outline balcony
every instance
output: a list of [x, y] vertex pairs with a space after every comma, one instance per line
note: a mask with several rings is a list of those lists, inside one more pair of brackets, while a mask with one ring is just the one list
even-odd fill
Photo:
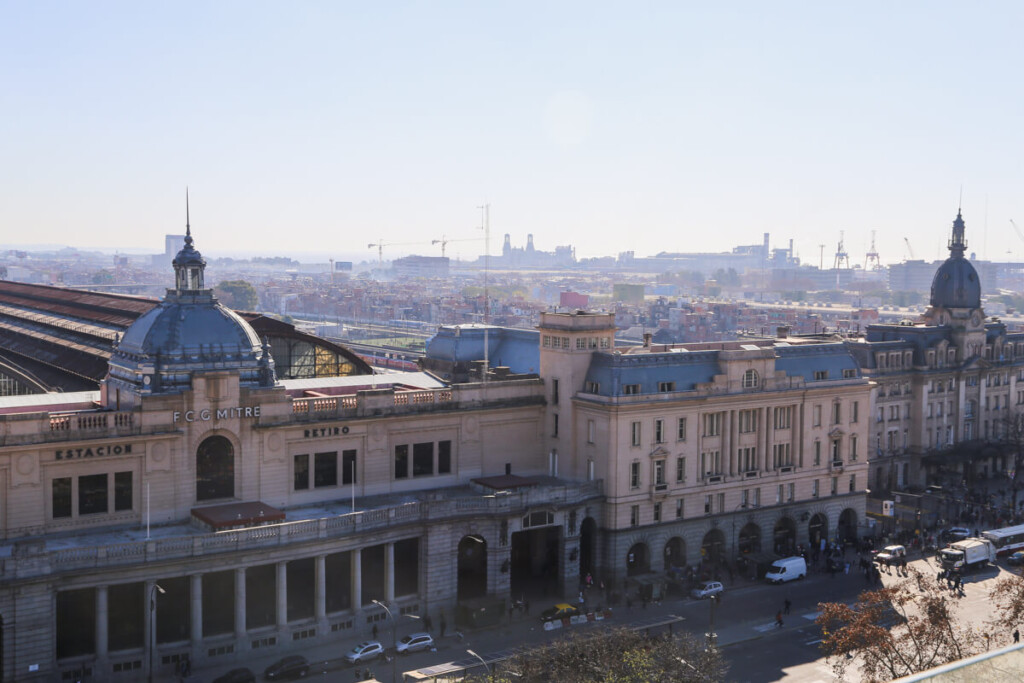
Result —
[[711, 484], [722, 483], [724, 480], [724, 476], [720, 474], [713, 475], [709, 474], [704, 477], [704, 484]]

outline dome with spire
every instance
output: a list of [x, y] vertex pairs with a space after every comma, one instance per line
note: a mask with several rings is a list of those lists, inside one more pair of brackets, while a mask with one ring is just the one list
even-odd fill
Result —
[[950, 257], [937, 269], [932, 283], [930, 301], [931, 307], [950, 309], [956, 308], [973, 309], [981, 307], [981, 289], [980, 280], [974, 266], [965, 257], [966, 243], [964, 237], [965, 223], [959, 210], [953, 225], [952, 237], [949, 243]]
[[126, 401], [127, 396], [178, 392], [190, 388], [194, 373], [225, 370], [238, 372], [240, 385], [244, 387], [270, 387], [276, 384], [273, 359], [267, 342], [262, 343], [253, 328], [237, 314], [217, 301], [211, 289], [204, 288], [205, 259], [194, 248], [188, 220], [184, 247], [173, 260], [176, 288], [168, 290], [161, 304], [137, 319], [126, 331], [113, 350], [106, 379], [108, 400]]

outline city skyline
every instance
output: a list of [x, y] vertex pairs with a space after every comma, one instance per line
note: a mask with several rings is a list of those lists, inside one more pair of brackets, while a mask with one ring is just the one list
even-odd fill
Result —
[[5, 238], [102, 249], [160, 252], [164, 235], [184, 232], [184, 186], [191, 186], [193, 224], [208, 255], [302, 253], [376, 260], [366, 243], [386, 242], [385, 260], [411, 253], [441, 255], [436, 239], [460, 240], [446, 254], [466, 259], [483, 251], [479, 205], [490, 203], [491, 254], [498, 254], [505, 232], [518, 247], [533, 233], [538, 250], [571, 244], [579, 257], [726, 250], [738, 244], [759, 244], [765, 231], [780, 249], [792, 238], [803, 262], [818, 265], [820, 243], [828, 266], [842, 230], [853, 263], [862, 263], [874, 229], [884, 263], [907, 259], [906, 237], [918, 259], [945, 258], [950, 224], [962, 203], [970, 251], [990, 260], [1024, 260], [1024, 242], [1009, 221], [1024, 222], [1020, 194], [1023, 96], [1011, 69], [1022, 57], [1015, 32], [1023, 9], [1009, 2], [968, 9], [949, 3], [820, 7], [796, 3], [715, 8], [657, 3], [629, 11], [588, 3], [475, 6], [398, 3], [367, 8], [349, 4], [309, 3], [298, 6], [187, 3], [170, 8], [105, 3], [90, 6], [6, 4], [0, 11], [1, 60], [6, 200], [0, 206]]

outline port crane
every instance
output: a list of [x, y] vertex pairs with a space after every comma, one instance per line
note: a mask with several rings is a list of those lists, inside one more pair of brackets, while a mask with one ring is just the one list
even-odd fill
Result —
[[914, 260], [915, 256], [911, 245], [908, 238], [904, 236], [905, 245], [910, 258], [910, 260]]
[[484, 238], [459, 238], [449, 239], [443, 234], [441, 239], [435, 239], [430, 242], [433, 245], [441, 244], [441, 256], [444, 257], [447, 244], [452, 242], [475, 241], [479, 241]]
[[871, 230], [871, 245], [869, 250], [866, 255], [864, 270], [881, 270], [883, 266], [882, 266], [879, 254], [876, 247], [876, 230]]
[[420, 245], [426, 242], [402, 242], [400, 243], [380, 241], [368, 244], [368, 248], [376, 248], [378, 251], [378, 264], [379, 268], [382, 268], [382, 253], [384, 247], [403, 246]]

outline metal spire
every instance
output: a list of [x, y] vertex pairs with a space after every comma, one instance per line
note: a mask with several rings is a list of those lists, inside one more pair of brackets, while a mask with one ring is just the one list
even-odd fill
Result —
[[189, 200], [188, 186], [186, 186], [186, 244], [191, 245], [192, 241], [190, 230]]

